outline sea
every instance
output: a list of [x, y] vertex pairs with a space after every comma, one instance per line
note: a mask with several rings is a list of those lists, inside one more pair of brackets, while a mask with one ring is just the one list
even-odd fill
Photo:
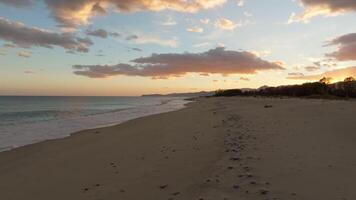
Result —
[[78, 131], [95, 128], [109, 126], [119, 124], [129, 120], [146, 116], [182, 109], [189, 101], [185, 100], [185, 97], [98, 97], [56, 97], [34, 96], [0, 96], [0, 151], [5, 151], [26, 145], [48, 140], [66, 137]]

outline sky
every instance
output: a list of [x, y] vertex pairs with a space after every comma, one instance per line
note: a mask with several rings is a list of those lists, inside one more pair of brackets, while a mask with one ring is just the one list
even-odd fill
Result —
[[233, 88], [257, 88], [264, 85], [273, 86], [299, 83], [314, 81], [326, 76], [338, 81], [350, 76], [356, 77], [356, 0], [183, 0], [0, 0], [0, 95], [103, 96], [132, 96], [155, 93], [194, 92]]

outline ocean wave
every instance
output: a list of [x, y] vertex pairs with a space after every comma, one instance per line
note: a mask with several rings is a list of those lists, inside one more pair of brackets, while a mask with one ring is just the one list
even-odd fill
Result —
[[[181, 98], [175, 99], [163, 100], [153, 105], [145, 105], [129, 108], [108, 110], [103, 113], [98, 113], [90, 115], [73, 115], [72, 117], [43, 121], [38, 121], [31, 123], [22, 123], [14, 124], [14, 126], [0, 126], [0, 151], [4, 151], [29, 144], [47, 140], [61, 138], [69, 136], [72, 133], [87, 129], [92, 129], [92, 128], [109, 126], [122, 123], [133, 119], [150, 115], [173, 111], [183, 108], [188, 101]], [[67, 111], [61, 111], [65, 113], [62, 114], [72, 114]]]

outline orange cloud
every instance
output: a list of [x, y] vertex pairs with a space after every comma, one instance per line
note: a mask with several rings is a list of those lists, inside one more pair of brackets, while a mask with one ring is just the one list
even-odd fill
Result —
[[116, 65], [76, 65], [72, 67], [75, 69], [75, 74], [94, 78], [103, 78], [120, 75], [151, 77], [155, 79], [159, 79], [171, 77], [178, 77], [183, 76], [188, 73], [211, 74], [220, 74], [224, 75], [233, 74], [254, 74], [259, 71], [270, 70], [283, 70], [284, 68], [280, 62], [271, 62], [264, 60], [252, 53], [244, 51], [229, 51], [222, 47], [221, 47], [201, 53], [166, 54], [154, 54], [149, 57], [144, 57], [133, 60], [134, 65], [120, 63]]
[[[181, 12], [186, 12], [193, 13], [205, 9], [209, 9], [224, 4], [226, 0], [150, 0], [71, 0], [43, 0], [51, 11], [51, 15], [59, 22], [61, 26], [68, 29], [72, 29], [78, 26], [88, 24], [90, 20], [93, 16], [107, 14], [108, 8], [113, 8], [120, 12], [154, 11], [171, 10]], [[19, 7], [29, 6], [35, 2], [31, 0], [0, 0], [0, 3], [6, 4]]]
[[221, 29], [227, 30], [231, 30], [230, 31], [235, 29], [238, 25], [239, 24], [237, 24], [232, 21], [228, 19], [222, 18], [221, 18], [217, 20], [215, 24], [215, 26]]
[[347, 67], [349, 68], [338, 69], [324, 72], [324, 73], [313, 75], [305, 75], [297, 73], [290, 73], [288, 79], [303, 80], [319, 80], [324, 77], [331, 77], [336, 80], [342, 80], [347, 77], [351, 76], [356, 77], [356, 67]]

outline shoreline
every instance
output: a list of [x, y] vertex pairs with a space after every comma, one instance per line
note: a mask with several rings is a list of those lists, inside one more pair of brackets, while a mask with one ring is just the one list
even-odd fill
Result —
[[353, 133], [356, 128], [353, 117], [356, 110], [355, 101], [337, 101], [306, 99], [289, 99], [222, 97], [218, 98], [203, 98], [191, 103], [181, 110], [134, 119], [115, 126], [80, 131], [69, 137], [47, 141], [18, 148], [5, 152], [0, 152], [0, 197], [9, 200], [27, 199], [32, 200], [55, 199], [106, 199], [148, 200], [187, 199], [197, 200], [234, 199], [238, 198], [255, 200], [274, 199], [310, 200], [317, 199], [327, 200], [356, 198], [356, 192], [352, 189], [356, 183], [356, 156], [356, 137]]
[[[17, 148], [38, 143], [45, 141], [60, 139], [68, 137], [78, 132], [100, 128], [108, 127], [117, 125], [142, 117], [175, 111], [184, 108], [190, 101], [183, 98], [170, 98], [172, 99], [163, 100], [158, 104], [119, 109], [108, 112], [91, 115], [78, 116], [74, 118], [64, 119], [60, 119], [49, 121], [40, 121], [35, 123], [23, 125], [22, 130], [26, 130], [28, 133], [22, 134], [22, 138], [17, 138], [12, 136], [8, 138], [2, 138], [10, 141], [13, 140], [17, 140], [16, 144], [9, 144], [5, 147], [2, 143], [0, 147], [0, 152], [10, 151]], [[47, 132], [39, 134], [34, 134], [34, 136], [30, 138], [26, 138], [26, 135], [30, 135], [37, 130], [45, 128], [54, 128], [52, 133]], [[10, 135], [16, 135], [18, 134], [8, 130]], [[64, 125], [72, 127], [67, 130]], [[82, 125], [77, 124], [80, 120]], [[71, 120], [71, 124], [67, 123]], [[110, 117], [113, 119], [108, 119]]]

